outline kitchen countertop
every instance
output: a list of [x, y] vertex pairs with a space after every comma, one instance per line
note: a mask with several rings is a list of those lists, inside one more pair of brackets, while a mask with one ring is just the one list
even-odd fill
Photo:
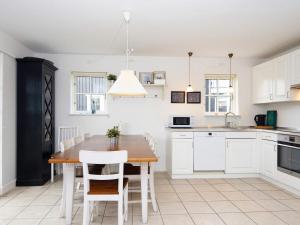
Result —
[[256, 129], [255, 127], [251, 126], [243, 126], [235, 128], [230, 128], [219, 126], [221, 127], [215, 126], [210, 127], [206, 126], [208, 127], [202, 127], [182, 128], [172, 128], [168, 127], [167, 129], [171, 132], [257, 132], [261, 131], [266, 132], [281, 134], [285, 134], [300, 135], [300, 130], [296, 129], [283, 127], [279, 127], [275, 129]]

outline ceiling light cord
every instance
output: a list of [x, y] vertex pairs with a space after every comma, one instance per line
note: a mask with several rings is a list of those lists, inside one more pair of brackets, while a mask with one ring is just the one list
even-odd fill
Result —
[[129, 53], [130, 55], [129, 46], [129, 21], [126, 21], [126, 68], [129, 69]]
[[194, 54], [192, 52], [188, 52], [189, 60], [189, 84], [187, 85], [191, 86], [190, 77], [190, 64], [191, 56]]

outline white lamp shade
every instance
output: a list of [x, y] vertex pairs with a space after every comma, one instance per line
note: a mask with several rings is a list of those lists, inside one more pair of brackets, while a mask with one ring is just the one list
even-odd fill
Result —
[[109, 94], [113, 96], [144, 96], [148, 93], [146, 91], [135, 75], [133, 70], [122, 70], [119, 77], [118, 78], [109, 90], [108, 93]]

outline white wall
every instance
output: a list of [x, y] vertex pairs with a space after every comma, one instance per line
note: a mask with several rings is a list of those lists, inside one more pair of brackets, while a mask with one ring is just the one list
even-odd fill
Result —
[[[163, 70], [167, 72], [167, 86], [164, 99], [130, 99], [126, 98], [116, 99], [109, 99], [109, 116], [78, 116], [70, 115], [70, 75], [71, 71], [102, 72], [108, 72], [116, 74], [125, 66], [125, 58], [121, 56], [72, 55], [50, 54], [37, 54], [37, 56], [53, 61], [59, 69], [56, 74], [56, 127], [64, 125], [76, 125], [80, 127], [81, 132], [90, 132], [96, 134], [104, 134], [108, 128], [119, 123], [121, 124], [122, 133], [133, 134], [142, 134], [147, 131], [153, 135], [158, 143], [158, 151], [160, 156], [160, 160], [158, 166], [158, 170], [165, 170], [165, 152], [166, 132], [165, 125], [170, 114], [191, 114], [196, 117], [196, 121], [198, 126], [215, 125], [224, 125], [224, 117], [204, 117], [204, 97], [202, 95], [202, 104], [170, 104], [170, 90], [185, 90], [187, 85], [188, 75], [188, 59], [175, 57], [131, 57], [130, 67], [136, 70], [137, 72]], [[241, 125], [248, 125], [253, 123], [253, 116], [255, 113], [255, 108], [251, 103], [251, 68], [256, 62], [255, 60], [239, 59], [233, 60], [233, 72], [237, 74], [239, 79], [239, 95], [240, 103]], [[200, 90], [204, 95], [204, 74], [209, 73], [228, 73], [228, 59], [212, 58], [192, 58], [191, 81], [195, 90]]]

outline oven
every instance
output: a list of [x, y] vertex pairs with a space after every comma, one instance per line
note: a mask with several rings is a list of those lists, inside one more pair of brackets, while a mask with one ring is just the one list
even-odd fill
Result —
[[279, 135], [278, 138], [277, 163], [277, 167], [279, 171], [298, 177], [300, 177], [300, 136], [286, 135]]

